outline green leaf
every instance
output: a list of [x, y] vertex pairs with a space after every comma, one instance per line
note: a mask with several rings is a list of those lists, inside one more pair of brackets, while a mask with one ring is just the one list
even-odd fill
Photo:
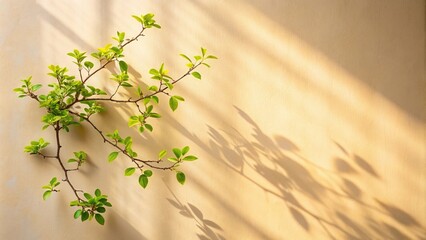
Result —
[[111, 152], [108, 157], [108, 161], [110, 162], [114, 161], [117, 157], [118, 156], [118, 152]]
[[176, 96], [172, 96], [175, 98], [180, 101], [185, 101], [185, 99], [183, 97], [175, 95]]
[[138, 21], [138, 22], [143, 23], [143, 20], [139, 17], [135, 15], [132, 15], [132, 17]]
[[122, 81], [121, 86], [126, 87], [133, 87], [133, 85], [132, 85], [127, 82], [123, 82]]
[[216, 56], [210, 55], [206, 57], [208, 58], [206, 59], [218, 59]]
[[147, 13], [147, 14], [143, 16], [143, 18], [145, 21], [149, 21], [150, 20], [154, 18], [152, 17], [156, 16], [152, 13]]
[[78, 151], [80, 152], [74, 152], [75, 157], [79, 159], [79, 160], [83, 160], [87, 159], [87, 153], [83, 151]]
[[46, 191], [45, 191], [43, 195], [43, 200], [45, 200], [51, 195], [52, 191], [50, 190]]
[[89, 205], [94, 205], [96, 203], [96, 199], [95, 198], [91, 198], [93, 199], [88, 200]]
[[37, 85], [33, 85], [31, 88], [32, 91], [34, 92], [41, 88], [43, 86], [40, 84], [35, 84]]
[[50, 180], [50, 185], [53, 185], [56, 181], [57, 183], [57, 178], [55, 177]]
[[24, 88], [17, 88], [13, 89], [13, 91], [19, 93], [23, 94], [26, 92], [22, 89]]
[[158, 70], [157, 70], [153, 68], [154, 69], [150, 69], [149, 71], [149, 75], [150, 74], [157, 76], [159, 75], [159, 74]]
[[159, 103], [159, 99], [158, 96], [151, 96], [151, 99], [157, 103], [158, 104]]
[[151, 177], [153, 174], [154, 173], [150, 170], [145, 170], [144, 173], [144, 175], [148, 176], [146, 177]]
[[190, 150], [189, 146], [185, 146], [182, 150], [182, 155], [184, 155]]
[[101, 225], [104, 225], [105, 221], [105, 220], [101, 214], [95, 214], [95, 218], [97, 222]]
[[191, 63], [192, 63], [191, 59], [187, 56], [184, 54], [180, 54], [180, 56], [181, 56], [187, 60]]
[[96, 189], [95, 192], [95, 196], [97, 197], [101, 196], [101, 191], [98, 189]]
[[174, 111], [177, 109], [178, 105], [178, 100], [174, 97], [172, 96], [169, 100], [169, 105], [173, 112]]
[[162, 27], [158, 24], [154, 24], [151, 26], [153, 26], [160, 29]]
[[206, 53], [207, 50], [205, 48], [201, 47], [202, 56], [204, 57]]
[[185, 182], [186, 178], [184, 173], [182, 172], [177, 172], [176, 177], [177, 181], [181, 184], [183, 185]]
[[88, 69], [92, 69], [94, 66], [95, 65], [91, 62], [89, 61], [85, 61], [87, 62], [84, 62], [85, 67]]
[[139, 184], [144, 188], [146, 188], [148, 184], [148, 178], [145, 174], [141, 174], [143, 175], [140, 175], [139, 180]]
[[161, 115], [157, 113], [150, 113], [149, 116], [153, 118], [161, 118]]
[[181, 160], [186, 161], [193, 161], [198, 159], [196, 156], [190, 155], [185, 157]]
[[130, 168], [125, 169], [125, 176], [130, 176], [135, 172], [135, 168], [134, 167], [130, 167]]
[[140, 123], [139, 118], [136, 116], [131, 116], [128, 122], [128, 126], [131, 127], [136, 126], [134, 125], [139, 125]]
[[119, 61], [120, 70], [123, 72], [127, 72], [128, 68], [128, 67], [127, 63], [123, 61]]
[[147, 98], [143, 98], [143, 101], [144, 105], [148, 104], [151, 100], [151, 98], [149, 97], [145, 97]]
[[164, 157], [167, 153], [167, 151], [165, 150], [161, 150], [163, 151], [160, 151], [158, 155], [158, 159], [160, 159]]
[[153, 85], [149, 87], [148, 90], [156, 92], [154, 91], [158, 91], [158, 87], [154, 85]]
[[153, 105], [149, 105], [146, 109], [147, 114], [148, 113], [152, 112], [153, 108]]
[[103, 207], [99, 207], [95, 210], [101, 213], [103, 213], [107, 210]]
[[93, 198], [89, 193], [85, 193], [83, 194], [86, 199], [89, 200]]
[[171, 157], [167, 159], [168, 161], [173, 162], [177, 162], [178, 160], [178, 159], [174, 157]]
[[82, 212], [81, 219], [83, 222], [87, 220], [89, 217], [89, 213], [87, 211], [83, 211], [85, 212]]
[[75, 219], [79, 218], [81, 216], [82, 212], [82, 210], [80, 209], [76, 211], [75, 210], [74, 217]]
[[125, 143], [125, 145], [127, 149], [130, 145], [131, 147], [132, 142], [132, 138], [130, 136], [126, 137], [123, 141], [124, 145]]
[[192, 72], [192, 76], [193, 76], [198, 79], [201, 79], [201, 74], [198, 72]]
[[72, 57], [75, 58], [76, 58], [76, 56], [73, 52], [69, 52], [68, 54], [67, 52], [67, 55]]
[[139, 85], [137, 88], [137, 93], [140, 98], [142, 95], [142, 91]]
[[118, 38], [113, 37], [113, 39], [119, 42], [120, 43], [122, 43], [124, 41], [125, 33], [126, 32], [118, 32], [117, 30], [117, 36]]
[[162, 63], [160, 67], [159, 72], [162, 76], [163, 75], [168, 71], [164, 69], [164, 63]]
[[151, 132], [153, 131], [153, 129], [152, 125], [148, 124], [146, 124], [143, 126]]
[[171, 90], [173, 90], [174, 86], [173, 84], [168, 82], [164, 82], [165, 85]]
[[176, 157], [176, 158], [180, 158], [182, 154], [181, 150], [177, 148], [173, 148], [172, 150]]

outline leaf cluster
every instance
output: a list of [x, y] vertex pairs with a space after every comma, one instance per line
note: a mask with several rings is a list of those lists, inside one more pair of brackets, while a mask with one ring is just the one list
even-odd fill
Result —
[[108, 61], [112, 60], [116, 58], [124, 57], [123, 52], [123, 48], [120, 46], [113, 46], [112, 44], [108, 44], [101, 48], [98, 48], [98, 51], [91, 54], [91, 56], [100, 61], [100, 62], [104, 61]]
[[94, 218], [100, 225], [104, 225], [105, 221], [104, 217], [102, 216], [106, 211], [106, 207], [112, 207], [111, 203], [107, 201], [109, 200], [107, 195], [103, 195], [99, 189], [96, 189], [94, 195], [94, 196], [86, 192], [83, 194], [86, 200], [81, 199], [70, 202], [70, 206], [77, 206], [82, 208], [76, 210], [74, 214], [74, 218], [76, 219], [80, 218], [83, 222], [87, 220], [91, 220]]
[[43, 200], [45, 200], [50, 196], [52, 192], [56, 192], [60, 191], [55, 188], [59, 185], [60, 185], [60, 182], [58, 182], [56, 177], [54, 177], [50, 180], [49, 184], [42, 186], [42, 189], [46, 189], [46, 190], [43, 194]]
[[186, 177], [184, 173], [180, 171], [179, 172], [176, 168], [179, 167], [181, 162], [184, 161], [194, 161], [198, 159], [199, 158], [193, 155], [187, 155], [188, 151], [189, 153], [190, 147], [188, 146], [186, 146], [181, 149], [177, 148], [173, 148], [173, 150], [174, 156], [172, 157], [167, 158], [167, 160], [174, 163], [175, 167], [176, 174], [176, 178], [179, 183], [183, 185], [185, 183]]
[[27, 152], [31, 154], [36, 154], [40, 153], [40, 149], [41, 150], [49, 145], [49, 142], [47, 142], [42, 138], [41, 137], [38, 141], [34, 141], [36, 140], [30, 142], [30, 145], [24, 147], [24, 152]]
[[72, 158], [68, 160], [68, 163], [77, 163], [77, 167], [79, 167], [86, 161], [87, 157], [87, 153], [83, 151], [80, 151], [72, 153], [74, 154], [75, 158]]
[[138, 16], [136, 15], [131, 16], [138, 21], [138, 22], [142, 24], [142, 27], [146, 28], [150, 28], [154, 27], [157, 28], [161, 28], [161, 26], [155, 22], [157, 21], [155, 20], [154, 19], [154, 14], [150, 13], [147, 14]]
[[40, 84], [32, 84], [31, 80], [32, 78], [31, 76], [26, 79], [20, 80], [24, 83], [20, 88], [16, 88], [12, 90], [20, 95], [17, 97], [21, 98], [24, 97], [29, 96], [33, 97], [35, 92], [43, 86]]

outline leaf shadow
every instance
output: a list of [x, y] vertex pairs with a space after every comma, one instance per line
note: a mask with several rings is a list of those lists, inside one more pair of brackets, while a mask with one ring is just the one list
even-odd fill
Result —
[[[414, 231], [418, 232], [420, 236], [424, 235], [424, 228], [411, 215], [400, 209], [378, 201], [379, 205], [370, 203], [371, 197], [362, 190], [358, 183], [358, 179], [362, 177], [359, 169], [380, 180], [379, 174], [368, 161], [354, 154], [335, 141], [336, 148], [343, 156], [332, 159], [334, 163], [334, 170], [326, 169], [320, 166], [316, 165], [314, 161], [305, 158], [301, 148], [289, 139], [281, 135], [268, 136], [261, 128], [248, 114], [241, 109], [234, 106], [238, 114], [252, 129], [250, 136], [246, 137], [231, 126], [226, 130], [217, 130], [214, 126], [207, 125], [210, 140], [208, 144], [199, 143], [205, 150], [215, 158], [220, 160], [237, 174], [266, 192], [282, 200], [296, 223], [303, 229], [308, 232], [315, 223], [321, 227], [330, 239], [338, 239], [340, 235], [347, 239], [369, 239], [385, 235], [390, 231], [389, 227], [381, 223], [379, 217], [369, 219], [375, 223], [375, 229], [365, 225], [364, 219], [349, 218], [337, 210], [332, 211], [333, 207], [329, 205], [330, 199], [338, 199], [356, 206], [371, 215], [393, 217], [393, 225], [398, 225], [398, 228], [392, 227], [394, 233], [391, 237], [405, 236], [407, 232]], [[251, 175], [247, 174], [248, 170], [253, 170], [269, 184], [262, 184]], [[327, 177], [333, 180], [338, 186], [326, 184]], [[312, 210], [312, 205], [321, 206], [319, 211]], [[328, 214], [321, 214], [324, 210]], [[399, 229], [405, 229], [398, 233]]]
[[184, 203], [178, 199], [174, 193], [172, 193], [174, 199], [167, 198], [167, 200], [172, 206], [178, 210], [181, 215], [194, 221], [197, 227], [202, 233], [197, 233], [197, 237], [201, 240], [225, 240], [225, 237], [221, 234], [223, 234], [223, 230], [221, 226], [215, 222], [211, 220], [206, 218], [200, 209], [193, 204], [189, 203]]

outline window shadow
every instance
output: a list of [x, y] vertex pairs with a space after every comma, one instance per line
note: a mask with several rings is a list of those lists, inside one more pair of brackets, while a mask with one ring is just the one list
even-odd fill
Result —
[[412, 1], [408, 2], [397, 0], [382, 2], [372, 2], [367, 0], [346, 2], [335, 0], [325, 2], [319, 2], [304, 0], [296, 2], [280, 1], [271, 1], [267, 4], [260, 0], [250, 0], [244, 2], [262, 13], [270, 19], [327, 56], [369, 87], [380, 94], [410, 115], [423, 122], [426, 120], [426, 111], [424, 107], [424, 93], [426, 89], [426, 81], [424, 81], [425, 41], [425, 1]]

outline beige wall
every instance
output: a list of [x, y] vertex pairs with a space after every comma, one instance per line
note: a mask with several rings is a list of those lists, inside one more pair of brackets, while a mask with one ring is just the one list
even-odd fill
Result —
[[[152, 1], [114, 1], [0, 0], [0, 71], [1, 75], [0, 100], [0, 190], [0, 239], [316, 239], [426, 239], [426, 235], [425, 50], [425, 1], [418, 0], [346, 1], [335, 0], [321, 1], [254, 0], [238, 1], [190, 1], [174, 0]], [[35, 81], [46, 83], [51, 80], [46, 76], [48, 64], [71, 65], [65, 53], [75, 48], [91, 52], [107, 43], [116, 30], [136, 33], [137, 25], [129, 15], [154, 11], [163, 28], [159, 31], [150, 31], [143, 40], [128, 49], [128, 59], [135, 79], [148, 80], [148, 69], [165, 62], [175, 76], [184, 71], [179, 53], [196, 53], [201, 45], [221, 58], [209, 70], [203, 70], [203, 81], [187, 80], [175, 90], [187, 99], [174, 114], [164, 105], [161, 111], [165, 118], [155, 123], [156, 132], [140, 135], [125, 126], [130, 109], [110, 106], [109, 111], [96, 119], [105, 132], [118, 128], [138, 139], [135, 146], [149, 157], [163, 148], [188, 145], [199, 155], [200, 160], [186, 166], [188, 181], [182, 188], [171, 173], [156, 172], [147, 189], [139, 188], [136, 177], [123, 177], [123, 171], [130, 163], [124, 158], [112, 164], [105, 162], [111, 147], [102, 144], [99, 137], [86, 125], [63, 137], [66, 154], [80, 149], [89, 152], [90, 160], [82, 171], [71, 176], [76, 185], [91, 192], [98, 186], [109, 195], [114, 206], [106, 215], [106, 226], [72, 220], [73, 209], [67, 206], [73, 195], [64, 184], [60, 193], [43, 202], [41, 186], [53, 176], [61, 177], [60, 167], [54, 162], [28, 156], [21, 151], [29, 141], [41, 137], [53, 140], [52, 131], [40, 131], [42, 111], [30, 99], [18, 99], [11, 90], [19, 85], [19, 80], [32, 74]], [[113, 88], [107, 79], [110, 72], [106, 71], [96, 80], [110, 92]]]

